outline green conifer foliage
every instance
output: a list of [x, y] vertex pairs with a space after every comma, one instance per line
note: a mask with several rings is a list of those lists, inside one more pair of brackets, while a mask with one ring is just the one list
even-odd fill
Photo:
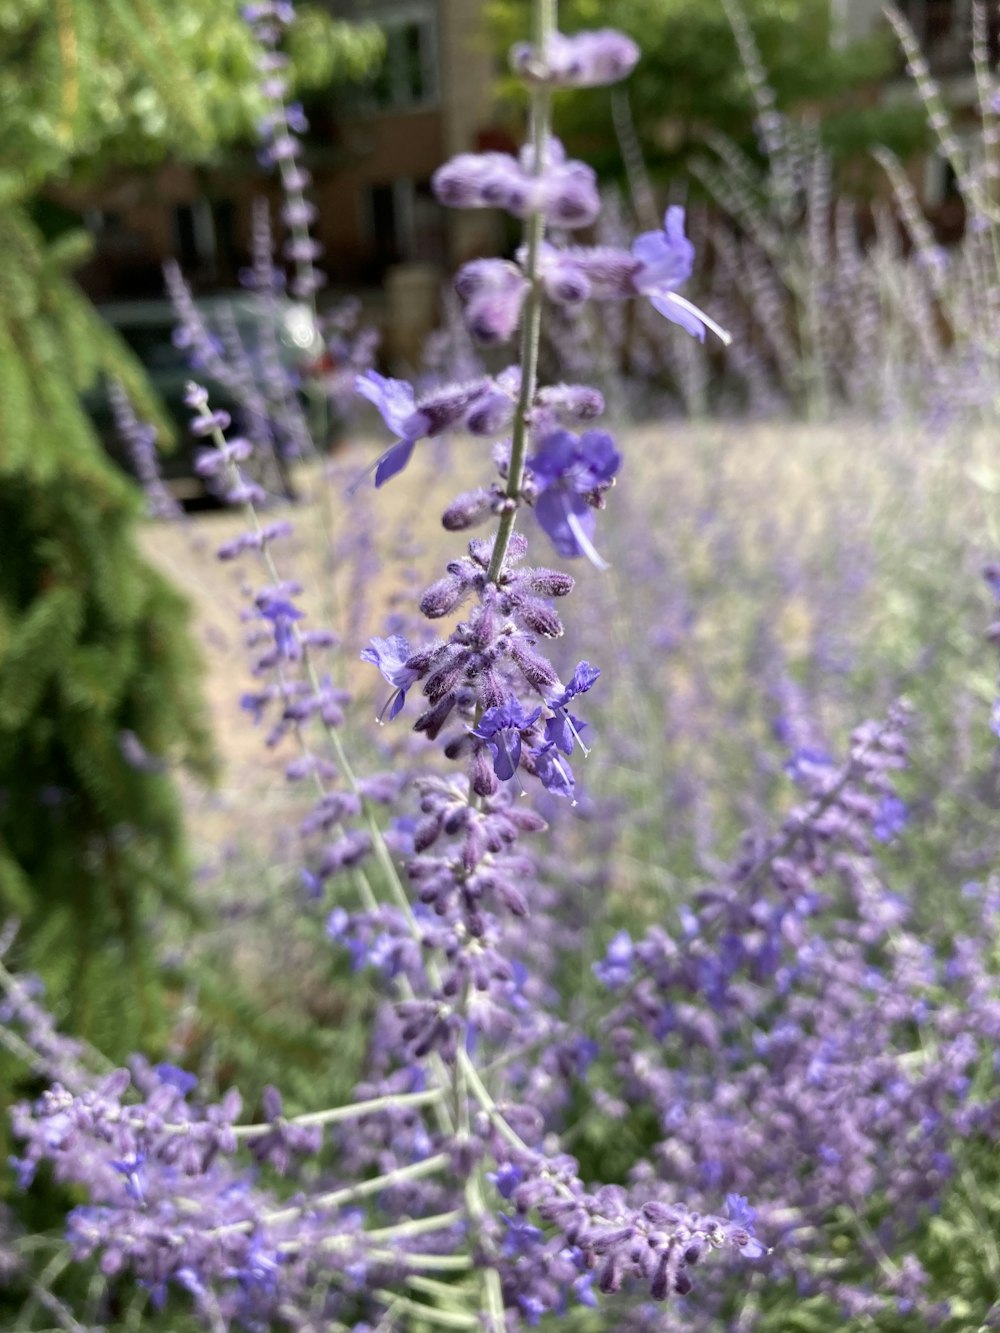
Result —
[[[139, 557], [135, 528], [143, 506], [138, 490], [106, 459], [79, 400], [103, 370], [121, 377], [142, 416], [159, 417], [139, 367], [72, 283], [73, 240], [48, 243], [30, 221], [50, 182], [94, 178], [110, 167], [151, 165], [167, 156], [210, 163], [226, 141], [248, 136], [260, 111], [253, 41], [231, 0], [0, 0], [0, 365], [0, 921], [14, 914], [21, 922], [14, 964], [41, 973], [60, 1019], [117, 1057], [141, 1044], [153, 1050], [163, 1014], [150, 964], [153, 937], [168, 926], [171, 908], [191, 909], [175, 773], [179, 764], [209, 773], [210, 751], [185, 607], [176, 593]], [[311, 84], [361, 73], [381, 49], [377, 33], [303, 10]], [[128, 732], [160, 763], [128, 763], [121, 744]]]
[[126, 368], [121, 352], [21, 213], [0, 211], [0, 251], [7, 257], [0, 280], [0, 914], [21, 918], [20, 964], [40, 971], [78, 1029], [107, 1038], [111, 1016], [116, 1046], [149, 1034], [154, 1012], [144, 973], [148, 932], [157, 902], [185, 903], [187, 874], [176, 790], [169, 772], [137, 770], [122, 753], [122, 735], [131, 731], [150, 754], [208, 770], [210, 753], [183, 601], [138, 555], [134, 528], [142, 501], [104, 456], [76, 397], [102, 367]]

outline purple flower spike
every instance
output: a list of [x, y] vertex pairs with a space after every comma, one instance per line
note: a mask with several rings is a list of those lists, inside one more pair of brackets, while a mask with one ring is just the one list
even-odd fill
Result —
[[663, 230], [643, 233], [634, 240], [631, 252], [640, 265], [632, 280], [637, 291], [648, 298], [656, 310], [703, 342], [706, 328], [711, 329], [727, 346], [731, 341], [731, 335], [697, 307], [676, 293], [676, 289], [687, 280], [693, 269], [694, 247], [684, 234], [684, 208], [674, 205], [666, 210]]
[[406, 691], [417, 678], [417, 673], [405, 665], [411, 654], [410, 644], [403, 636], [394, 635], [387, 638], [372, 637], [370, 646], [363, 649], [360, 655], [361, 659], [376, 666], [386, 681], [394, 687], [394, 691], [378, 715], [378, 722], [382, 722], [387, 710], [390, 722], [398, 715], [405, 703]]
[[595, 521], [593, 505], [599, 502], [600, 492], [613, 482], [622, 462], [611, 435], [594, 430], [578, 437], [566, 430], [557, 430], [547, 435], [529, 463], [537, 494], [534, 504], [536, 517], [560, 555], [571, 558], [584, 555], [599, 568], [608, 568], [593, 546]]
[[486, 710], [477, 727], [471, 729], [472, 735], [486, 742], [493, 755], [495, 776], [503, 782], [513, 778], [520, 761], [522, 732], [530, 729], [539, 718], [541, 709], [537, 708], [529, 714], [517, 699], [510, 700]]

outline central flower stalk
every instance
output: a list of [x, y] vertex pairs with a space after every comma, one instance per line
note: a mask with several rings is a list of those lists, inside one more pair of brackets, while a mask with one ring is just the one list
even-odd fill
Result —
[[[508, 505], [500, 517], [497, 535], [487, 575], [488, 581], [497, 582], [516, 521], [517, 506], [523, 483], [529, 437], [530, 413], [536, 390], [543, 293], [539, 275], [539, 260], [545, 227], [545, 213], [540, 210], [526, 218], [524, 277], [529, 285], [524, 305], [520, 353], [521, 379], [513, 425], [511, 451], [506, 494]], [[537, 178], [544, 174], [551, 130], [552, 95], [548, 86], [543, 84], [531, 89], [530, 131], [532, 150], [531, 172]], [[537, 51], [544, 51], [557, 31], [557, 0], [535, 0], [533, 7], [533, 40]]]

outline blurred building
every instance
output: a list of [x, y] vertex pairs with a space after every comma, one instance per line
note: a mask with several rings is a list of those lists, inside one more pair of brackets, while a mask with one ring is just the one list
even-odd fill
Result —
[[377, 21], [386, 36], [386, 60], [370, 85], [346, 90], [332, 107], [328, 137], [336, 156], [336, 169], [317, 178], [316, 199], [321, 211], [321, 237], [327, 248], [330, 276], [335, 283], [381, 286], [388, 307], [387, 334], [394, 350], [407, 357], [436, 313], [443, 275], [471, 257], [496, 251], [501, 223], [497, 214], [442, 209], [432, 194], [429, 180], [438, 166], [455, 153], [490, 147], [514, 150], [514, 140], [494, 122], [495, 61], [484, 22], [482, 0], [327, 0], [336, 17]]
[[[312, 196], [320, 209], [316, 230], [332, 290], [359, 292], [383, 329], [390, 358], [412, 360], [423, 336], [437, 321], [441, 287], [448, 273], [466, 259], [497, 250], [502, 223], [496, 214], [443, 210], [431, 194], [430, 179], [437, 166], [453, 153], [487, 147], [514, 149], [514, 141], [493, 119], [494, 58], [485, 27], [481, 0], [324, 0], [335, 17], [378, 22], [386, 37], [386, 59], [368, 83], [310, 95], [305, 106], [311, 124], [305, 161], [315, 176]], [[58, 202], [82, 214], [94, 239], [95, 253], [80, 278], [95, 300], [162, 293], [161, 262], [173, 255], [202, 290], [232, 288], [248, 254], [251, 199], [264, 192], [277, 202], [274, 181], [259, 168], [249, 146], [210, 170], [171, 164], [152, 172], [125, 172], [93, 189], [63, 192]]]

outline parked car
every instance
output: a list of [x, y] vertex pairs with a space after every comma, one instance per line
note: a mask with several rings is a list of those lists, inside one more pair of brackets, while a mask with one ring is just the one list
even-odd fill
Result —
[[[142, 364], [176, 429], [176, 447], [160, 454], [161, 472], [168, 489], [187, 507], [216, 503], [205, 481], [194, 471], [194, 458], [201, 443], [190, 435], [191, 410], [184, 403], [187, 384], [194, 378], [209, 389], [212, 407], [227, 411], [244, 434], [275, 436], [276, 448], [261, 447], [255, 460], [257, 478], [269, 489], [292, 493], [286, 445], [280, 422], [270, 421], [271, 431], [249, 422], [246, 397], [230, 375], [213, 374], [210, 367], [193, 369], [189, 349], [177, 343], [175, 308], [165, 299], [114, 302], [97, 307], [102, 317], [112, 325]], [[241, 291], [201, 297], [196, 305], [211, 335], [223, 346], [235, 330], [250, 362], [251, 386], [259, 390], [266, 382], [262, 364], [265, 339], [287, 376], [290, 389], [307, 415], [310, 409], [310, 376], [321, 361], [323, 344], [309, 306], [283, 298], [263, 299]], [[126, 471], [132, 471], [128, 452], [118, 433], [104, 383], [99, 383], [83, 399], [105, 449]]]

